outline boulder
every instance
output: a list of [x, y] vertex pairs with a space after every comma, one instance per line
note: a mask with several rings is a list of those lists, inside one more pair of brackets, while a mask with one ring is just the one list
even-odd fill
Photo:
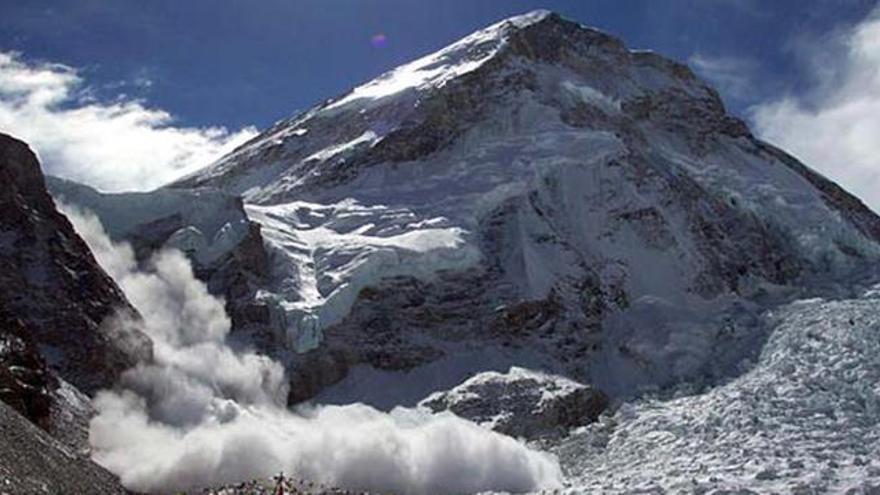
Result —
[[470, 420], [504, 434], [530, 439], [549, 438], [564, 436], [570, 429], [594, 422], [608, 406], [608, 399], [602, 392], [592, 387], [563, 377], [512, 366], [506, 374], [493, 371], [479, 373], [453, 389], [433, 394], [421, 402], [420, 406], [428, 408], [436, 412], [447, 410], [463, 418]]

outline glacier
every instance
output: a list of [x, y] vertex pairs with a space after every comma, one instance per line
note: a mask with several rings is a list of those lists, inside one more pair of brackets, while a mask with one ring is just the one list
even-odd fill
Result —
[[773, 330], [755, 363], [744, 363], [743, 375], [712, 388], [684, 384], [675, 389], [621, 404], [616, 411], [575, 433], [556, 449], [573, 478], [566, 493], [686, 492], [691, 493], [874, 493], [880, 485], [880, 303], [876, 289], [853, 298], [829, 300], [818, 298], [795, 301], [763, 315]]

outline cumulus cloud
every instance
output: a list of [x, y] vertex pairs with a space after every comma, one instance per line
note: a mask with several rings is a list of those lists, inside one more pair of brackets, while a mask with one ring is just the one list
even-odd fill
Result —
[[820, 43], [809, 44], [803, 49], [809, 51], [803, 56], [815, 61], [808, 66], [815, 78], [815, 87], [803, 95], [797, 96], [792, 95], [757, 105], [750, 109], [750, 116], [760, 137], [789, 151], [813, 168], [821, 172], [861, 198], [876, 211], [880, 212], [880, 85], [880, 8], [857, 25]]
[[120, 476], [125, 486], [138, 491], [170, 492], [273, 475], [280, 471], [333, 486], [408, 494], [476, 493], [489, 490], [519, 492], [560, 487], [562, 476], [557, 459], [448, 413], [436, 415], [422, 410], [398, 408], [388, 414], [361, 404], [307, 408], [291, 411], [286, 408], [287, 384], [281, 365], [262, 355], [232, 349], [224, 342], [231, 326], [221, 301], [210, 295], [203, 284], [194, 277], [187, 259], [177, 251], [164, 251], [155, 256], [146, 270], [139, 269], [131, 247], [110, 241], [96, 216], [61, 205], [100, 263], [116, 281], [144, 317], [142, 328], [153, 339], [155, 359], [126, 372], [118, 389], [99, 393], [94, 402], [98, 413], [91, 423], [90, 438], [96, 461]]
[[206, 165], [256, 134], [253, 127], [230, 131], [222, 127], [176, 127], [174, 119], [168, 112], [146, 106], [143, 102], [122, 97], [112, 101], [96, 101], [89, 97], [88, 85], [76, 69], [60, 64], [26, 62], [18, 53], [0, 52], [0, 131], [12, 134], [30, 143], [39, 153], [48, 173], [88, 184], [105, 191], [152, 189]]

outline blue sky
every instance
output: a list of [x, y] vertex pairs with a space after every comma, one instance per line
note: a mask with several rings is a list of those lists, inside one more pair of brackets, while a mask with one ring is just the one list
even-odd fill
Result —
[[[332, 97], [399, 64], [436, 49], [496, 20], [537, 8], [546, 8], [620, 36], [632, 47], [649, 48], [684, 61], [696, 54], [726, 61], [731, 71], [747, 71], [756, 83], [746, 94], [725, 94], [733, 109], [741, 112], [745, 105], [804, 85], [791, 45], [800, 39], [817, 36], [863, 18], [876, 2], [855, 0], [820, 1], [698, 0], [597, 1], [463, 0], [218, 0], [84, 1], [0, 0], [0, 49], [20, 51], [27, 58], [63, 63], [81, 69], [102, 98], [125, 92], [171, 112], [184, 125], [255, 125], [261, 128], [325, 98]], [[378, 49], [371, 44], [371, 36], [380, 33], [387, 35], [387, 45]]]
[[[649, 48], [687, 63], [717, 86], [732, 111], [747, 120], [758, 136], [778, 145], [853, 192], [880, 212], [880, 29], [880, 0], [214, 0], [64, 0], [0, 0], [0, 130], [26, 139], [40, 154], [45, 171], [108, 190], [151, 189], [206, 165], [272, 123], [341, 93], [398, 65], [438, 49], [475, 30], [512, 15], [543, 7], [617, 35], [633, 48]], [[370, 41], [381, 33], [387, 41], [378, 47]]]

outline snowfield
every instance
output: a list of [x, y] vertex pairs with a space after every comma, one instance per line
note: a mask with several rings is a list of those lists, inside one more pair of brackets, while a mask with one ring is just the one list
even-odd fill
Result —
[[859, 299], [835, 301], [816, 299], [795, 302], [767, 314], [775, 326], [756, 364], [740, 377], [701, 394], [688, 395], [684, 387], [679, 397], [669, 399], [649, 398], [622, 405], [615, 413], [573, 435], [556, 449], [570, 476], [568, 493], [650, 493], [667, 492], [690, 493], [749, 493], [876, 493], [880, 486], [880, 295], [872, 290]]

